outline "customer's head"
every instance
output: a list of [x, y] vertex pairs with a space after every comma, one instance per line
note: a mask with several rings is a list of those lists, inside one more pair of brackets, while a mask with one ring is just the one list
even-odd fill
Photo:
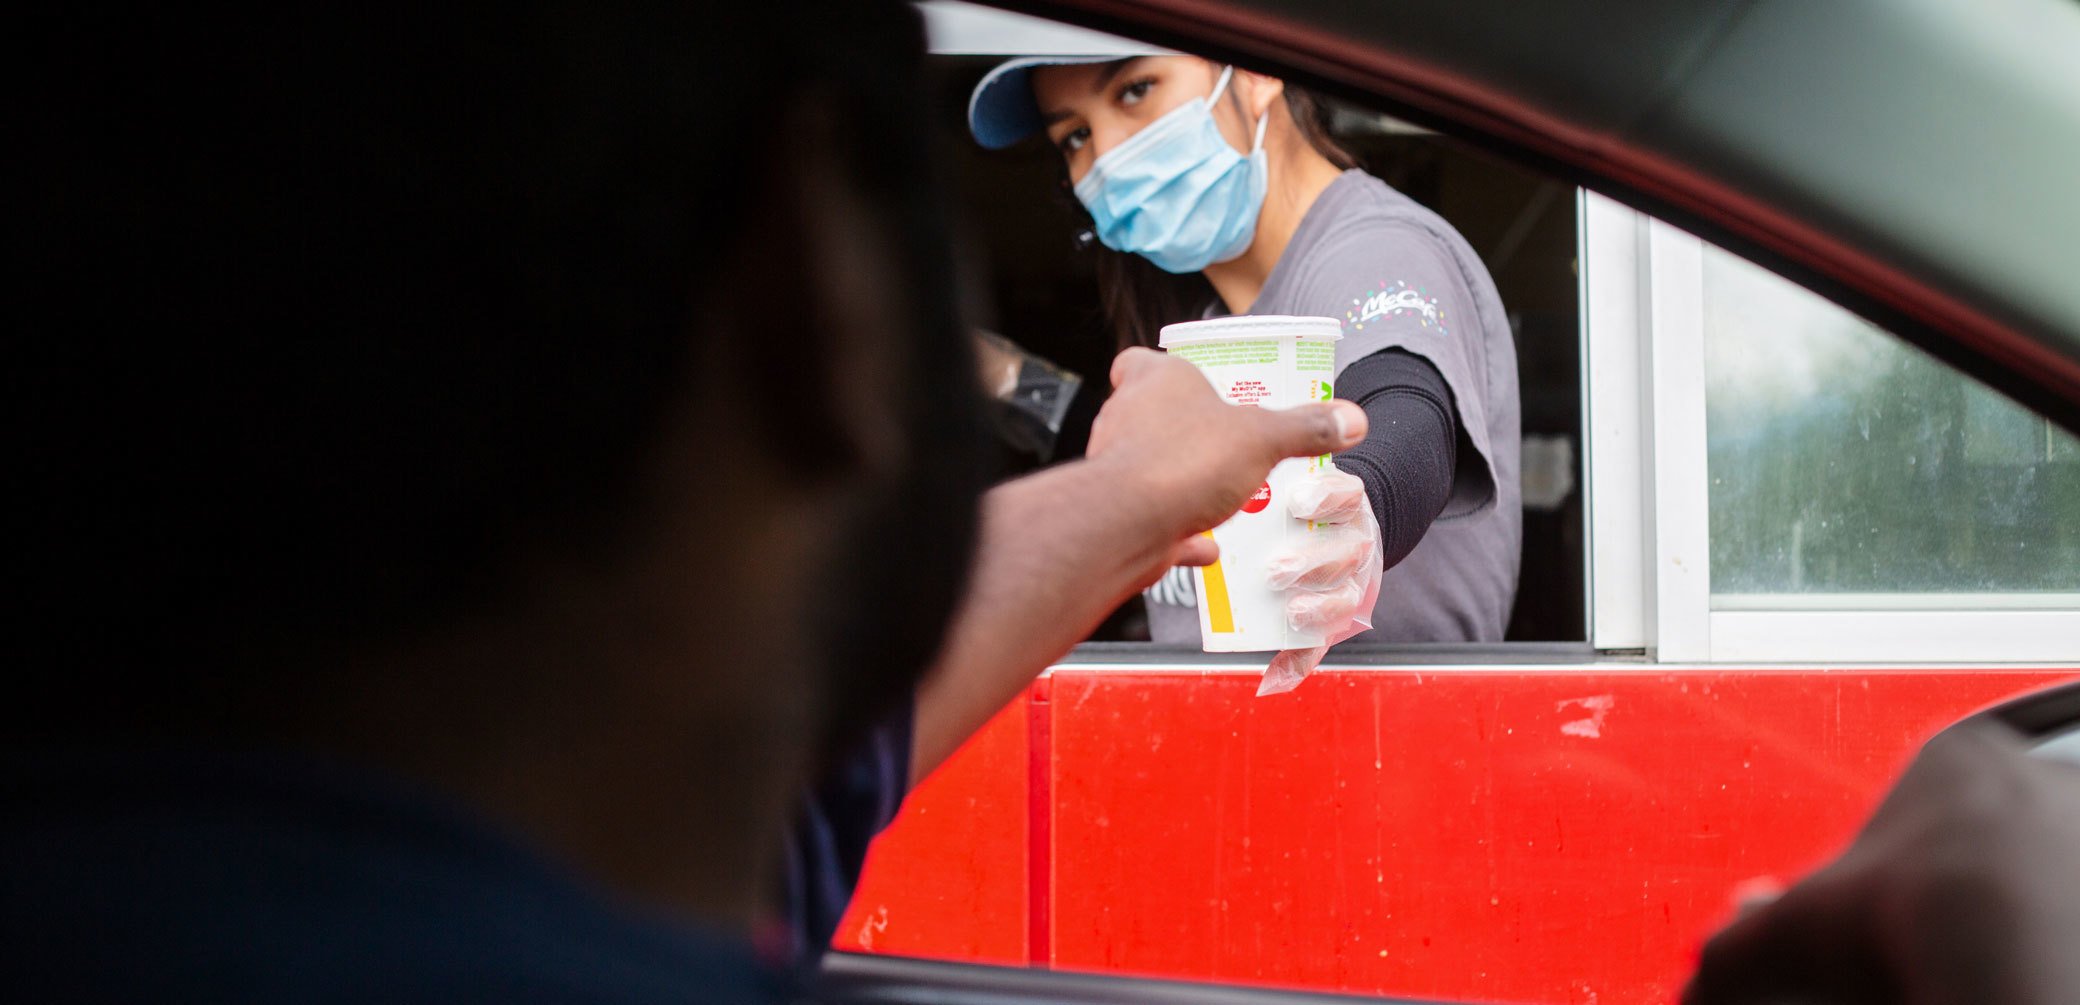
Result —
[[[19, 48], [31, 53], [12, 222], [32, 262], [18, 277], [7, 423], [25, 629], [6, 636], [11, 671], [49, 684], [8, 702], [12, 740], [298, 746], [414, 772], [520, 822], [579, 859], [617, 858], [611, 878], [675, 900], [714, 899], [683, 856], [706, 854], [737, 875], [780, 811], [812, 748], [888, 705], [934, 650], [965, 563], [974, 510], [972, 367], [944, 285], [947, 267], [918, 118], [919, 29], [905, 4], [851, 0], [775, 0], [752, 4], [283, 5], [215, 14], [195, 8], [48, 12]], [[649, 799], [661, 843], [687, 825], [733, 836], [679, 851], [643, 848], [611, 808]]]

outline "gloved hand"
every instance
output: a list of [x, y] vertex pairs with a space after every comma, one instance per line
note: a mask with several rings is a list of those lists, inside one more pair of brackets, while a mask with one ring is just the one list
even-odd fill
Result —
[[1293, 518], [1328, 524], [1266, 563], [1271, 588], [1291, 591], [1287, 604], [1288, 619], [1293, 630], [1325, 633], [1324, 646], [1279, 652], [1267, 668], [1257, 693], [1261, 696], [1291, 691], [1316, 668], [1329, 647], [1372, 627], [1371, 615], [1379, 592], [1383, 569], [1379, 530], [1361, 479], [1331, 467], [1298, 481], [1289, 496], [1288, 511]]

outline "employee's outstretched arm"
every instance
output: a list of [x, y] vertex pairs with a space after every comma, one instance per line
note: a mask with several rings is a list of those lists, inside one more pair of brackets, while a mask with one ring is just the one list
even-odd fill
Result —
[[969, 590], [940, 657], [918, 691], [910, 779], [920, 781], [1044, 669], [1084, 638], [1116, 607], [1176, 564], [1206, 564], [1216, 556], [1211, 539], [1197, 536], [1233, 514], [1280, 459], [1344, 450], [1362, 439], [1367, 428], [1364, 411], [1345, 401], [1279, 411], [1233, 407], [1224, 402], [1191, 364], [1140, 348], [1119, 355], [1111, 373], [1115, 390], [1093, 429], [1089, 456], [998, 487], [984, 499], [980, 547]]

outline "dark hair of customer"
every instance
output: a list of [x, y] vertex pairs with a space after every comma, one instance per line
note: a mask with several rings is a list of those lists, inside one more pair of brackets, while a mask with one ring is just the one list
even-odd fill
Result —
[[948, 255], [920, 120], [921, 26], [907, 4], [845, 0], [775, 0], [752, 4], [277, 5], [253, 10], [59, 8], [22, 27], [13, 218], [18, 245], [6, 419], [19, 603], [4, 647], [17, 688], [4, 706], [7, 749], [293, 750], [410, 777], [523, 829], [639, 900], [705, 909], [726, 885], [731, 913], [764, 889], [749, 864], [768, 850], [812, 764], [901, 699], [936, 649], [968, 564], [982, 444], [967, 341], [952, 309]]

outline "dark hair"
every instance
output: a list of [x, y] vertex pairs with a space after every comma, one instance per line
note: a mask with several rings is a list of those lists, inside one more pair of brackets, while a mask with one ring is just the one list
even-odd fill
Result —
[[[1158, 331], [1163, 325], [1196, 318], [1217, 296], [1201, 273], [1170, 274], [1137, 254], [1113, 251], [1092, 240], [1086, 244], [1098, 256], [1095, 267], [1102, 310], [1120, 348], [1156, 345]], [[1357, 159], [1335, 141], [1328, 128], [1330, 108], [1312, 93], [1289, 84], [1284, 89], [1285, 102], [1300, 135], [1307, 144], [1338, 167], [1346, 170], [1357, 166]]]
[[[885, 139], [890, 116], [915, 115], [917, 67], [890, 65], [920, 34], [908, 5], [834, 0], [563, 6], [522, 2], [491, 8], [437, 4], [285, 4], [233, 14], [150, 6], [45, 10], [22, 51], [33, 55], [13, 227], [33, 259], [13, 300], [7, 459], [17, 515], [10, 576], [27, 594], [4, 648], [12, 671], [70, 681], [91, 696], [97, 673], [157, 696], [218, 686], [223, 666], [439, 625], [495, 601], [516, 561], [544, 551], [586, 555], [615, 548], [643, 466], [684, 388], [697, 310], [759, 184], [781, 100], [810, 88], [830, 96], [844, 147], [829, 154], [924, 247], [941, 238], [937, 220], [894, 195], [919, 185], [912, 154]], [[786, 386], [788, 353], [744, 351], [760, 387]], [[768, 427], [826, 419], [810, 401], [773, 409]], [[945, 297], [922, 291], [921, 314]]]

